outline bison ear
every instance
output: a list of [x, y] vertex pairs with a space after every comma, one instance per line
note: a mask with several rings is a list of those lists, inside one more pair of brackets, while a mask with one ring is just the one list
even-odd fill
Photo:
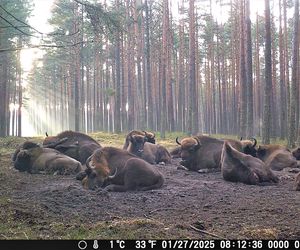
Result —
[[144, 140], [145, 143], [146, 141], [147, 143], [148, 139], [145, 135]]

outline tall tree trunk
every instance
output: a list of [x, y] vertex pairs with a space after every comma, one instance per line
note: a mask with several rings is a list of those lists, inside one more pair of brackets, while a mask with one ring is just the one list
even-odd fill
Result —
[[196, 93], [196, 70], [195, 49], [195, 23], [194, 0], [190, 0], [189, 3], [189, 115], [188, 130], [188, 134], [192, 135], [194, 134], [195, 135], [198, 131], [198, 118], [196, 102], [197, 98]]
[[246, 66], [245, 45], [245, 0], [241, 0], [240, 13], [240, 64], [240, 68], [239, 66], [240, 72], [240, 105], [241, 103], [240, 110], [240, 131], [239, 136], [244, 137], [246, 136], [247, 126], [247, 93], [247, 81]]
[[298, 121], [296, 121], [296, 105], [298, 105], [298, 92], [299, 88], [298, 77], [297, 72], [298, 74], [298, 69], [299, 47], [299, 38], [298, 34], [299, 30], [299, 0], [295, 0], [294, 24], [293, 41], [292, 62], [292, 70], [291, 91], [291, 96], [290, 111], [289, 124], [288, 145], [290, 147], [295, 147], [295, 142], [297, 138], [297, 125]]
[[262, 143], [265, 144], [270, 144], [271, 121], [271, 104], [272, 82], [272, 67], [271, 46], [271, 34], [270, 13], [270, 9], [269, 0], [265, 0], [265, 30], [266, 34], [265, 47], [265, 72], [264, 101], [264, 105], [263, 122], [262, 139]]
[[247, 137], [252, 137], [253, 135], [253, 80], [252, 59], [252, 40], [251, 29], [250, 8], [250, 0], [246, 0], [246, 16], [245, 14], [246, 22], [246, 33], [247, 53], [246, 69], [247, 79]]

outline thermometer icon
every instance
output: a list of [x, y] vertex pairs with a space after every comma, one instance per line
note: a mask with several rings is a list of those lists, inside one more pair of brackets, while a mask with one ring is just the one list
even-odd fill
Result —
[[94, 249], [98, 249], [99, 248], [98, 241], [96, 240], [94, 240], [93, 247]]

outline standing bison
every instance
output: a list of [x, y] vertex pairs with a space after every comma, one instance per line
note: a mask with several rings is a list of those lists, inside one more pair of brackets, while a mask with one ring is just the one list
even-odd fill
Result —
[[171, 163], [171, 156], [170, 154], [166, 148], [160, 145], [150, 143], [147, 141], [147, 137], [144, 135], [131, 135], [129, 139], [129, 145], [127, 149], [127, 151], [143, 159], [151, 164], [161, 163], [165, 163], [166, 164]]
[[263, 161], [250, 155], [245, 154], [233, 148], [229, 142], [225, 141], [223, 146], [221, 160], [221, 172], [223, 177], [226, 181], [237, 182], [241, 182], [247, 184], [254, 185], [258, 185], [262, 183], [277, 183], [278, 179], [270, 169], [265, 165]]
[[[181, 140], [181, 142], [178, 141], [178, 137], [176, 138], [176, 142], [180, 147], [180, 155], [182, 159], [181, 164], [189, 170], [201, 172], [204, 171], [211, 171], [219, 168], [220, 166], [221, 153], [222, 151], [224, 140], [214, 138], [209, 136], [203, 135], [198, 136], [185, 138]], [[256, 155], [256, 139], [252, 140], [244, 140], [240, 141], [236, 140], [227, 140], [231, 145], [239, 151], [252, 155]]]
[[53, 174], [55, 173], [64, 175], [69, 174], [73, 174], [78, 173], [81, 169], [81, 164], [76, 160], [63, 154], [58, 151], [54, 149], [48, 148], [44, 148], [33, 142], [27, 141], [19, 146], [19, 147], [15, 152], [12, 159], [13, 161], [14, 167], [20, 171], [26, 171], [33, 174], [38, 173], [42, 173]]
[[279, 145], [260, 145], [258, 148], [257, 153], [257, 157], [263, 161], [264, 161], [266, 165], [270, 167], [273, 170], [279, 171], [287, 167], [291, 167], [292, 168], [297, 167], [297, 161], [292, 154], [289, 149], [283, 146]]
[[47, 136], [43, 142], [43, 146], [46, 147], [53, 148], [68, 156], [73, 158], [81, 162], [81, 164], [85, 164], [87, 159], [96, 149], [101, 148], [101, 145], [95, 140], [89, 136], [85, 134], [79, 132], [71, 131], [64, 131], [55, 136]]
[[164, 182], [164, 177], [156, 168], [143, 160], [138, 158], [124, 150], [112, 147], [103, 147], [103, 148], [96, 150], [88, 159], [86, 164], [87, 168], [85, 171], [86, 175], [82, 181], [83, 187], [90, 189], [94, 189], [97, 187], [105, 187], [105, 190], [122, 192], [130, 190], [138, 190], [142, 191], [160, 188]]
[[131, 137], [137, 135], [145, 136], [147, 138], [147, 142], [154, 144], [155, 144], [155, 134], [151, 132], [143, 131], [133, 130], [129, 132], [126, 136], [125, 143], [123, 147], [124, 150], [128, 150], [127, 149], [130, 143]]

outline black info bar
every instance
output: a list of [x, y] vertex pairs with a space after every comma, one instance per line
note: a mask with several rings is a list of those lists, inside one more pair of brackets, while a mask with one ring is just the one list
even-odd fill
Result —
[[87, 250], [122, 249], [126, 250], [128, 249], [132, 250], [137, 249], [207, 249], [300, 249], [300, 240], [189, 240], [151, 240], [0, 240], [0, 249], [15, 250]]

